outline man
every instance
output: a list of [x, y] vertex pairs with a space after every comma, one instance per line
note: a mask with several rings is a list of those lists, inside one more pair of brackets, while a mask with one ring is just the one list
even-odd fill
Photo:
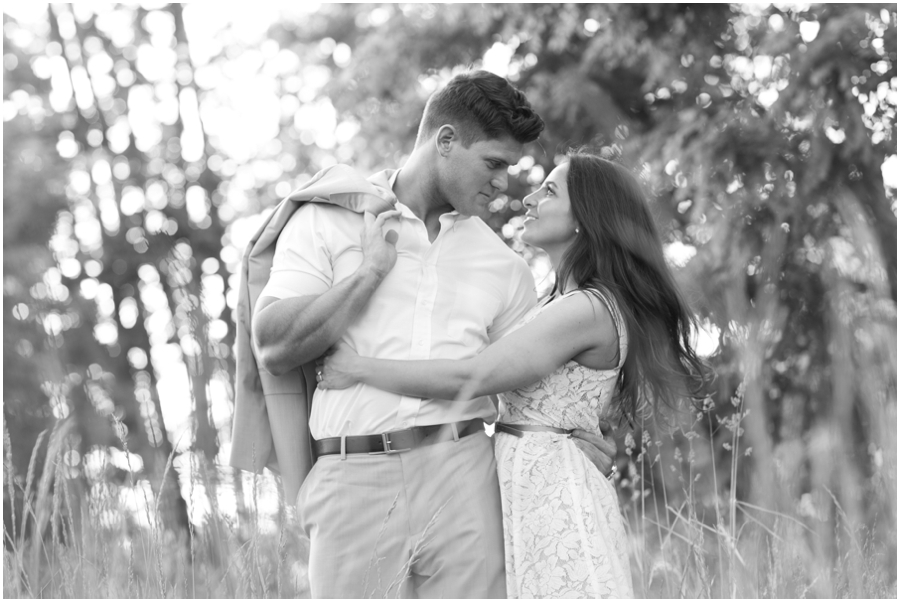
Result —
[[[507, 189], [507, 168], [519, 161], [524, 144], [536, 139], [544, 126], [523, 95], [502, 78], [483, 71], [456, 76], [426, 106], [413, 153], [402, 170], [379, 173], [369, 181], [397, 196], [396, 211], [365, 216], [329, 205], [309, 203], [297, 209], [278, 239], [270, 280], [259, 296], [251, 328], [260, 365], [271, 374], [283, 374], [319, 357], [341, 339], [362, 355], [391, 359], [458, 359], [472, 356], [508, 331], [536, 302], [532, 277], [526, 263], [506, 246], [479, 218], [496, 195]], [[310, 581], [312, 597], [364, 597], [375, 596], [504, 598], [505, 592], [503, 540], [498, 483], [492, 448], [482, 424], [495, 420], [497, 411], [488, 399], [453, 401], [410, 398], [360, 385], [344, 390], [316, 390], [308, 425], [319, 457], [297, 496], [298, 516], [310, 539]], [[595, 440], [594, 445], [609, 453], [610, 447]], [[383, 226], [396, 233], [385, 236]]]

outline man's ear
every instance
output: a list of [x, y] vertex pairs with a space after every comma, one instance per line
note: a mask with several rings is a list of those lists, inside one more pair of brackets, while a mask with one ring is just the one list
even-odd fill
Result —
[[445, 124], [440, 127], [436, 135], [435, 140], [438, 152], [445, 157], [448, 155], [453, 144], [457, 142], [458, 138], [457, 132], [454, 126], [449, 124]]

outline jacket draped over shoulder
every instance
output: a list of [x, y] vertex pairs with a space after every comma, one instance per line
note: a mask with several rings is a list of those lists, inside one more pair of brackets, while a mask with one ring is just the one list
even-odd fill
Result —
[[358, 213], [367, 211], [376, 214], [392, 209], [396, 200], [388, 181], [392, 171], [380, 172], [366, 179], [347, 165], [335, 165], [319, 172], [306, 184], [283, 200], [264, 222], [249, 242], [242, 257], [240, 287], [236, 315], [236, 346], [235, 407], [233, 421], [232, 443], [229, 465], [256, 473], [267, 467], [281, 476], [285, 499], [293, 504], [302, 483], [315, 461], [308, 425], [308, 419], [313, 393], [316, 387], [315, 366], [312, 362], [281, 376], [272, 375], [259, 366], [252, 344], [251, 321], [256, 303], [269, 278], [278, 237], [292, 215], [304, 202], [319, 202], [333, 204]]

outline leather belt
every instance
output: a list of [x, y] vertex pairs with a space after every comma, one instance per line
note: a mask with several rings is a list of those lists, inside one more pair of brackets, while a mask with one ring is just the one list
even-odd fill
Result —
[[313, 442], [314, 450], [318, 456], [341, 454], [366, 454], [373, 455], [398, 453], [433, 444], [461, 438], [480, 432], [484, 432], [484, 423], [481, 418], [460, 422], [416, 427], [374, 435], [352, 436], [324, 438]]
[[571, 434], [573, 430], [568, 430], [560, 428], [540, 425], [509, 424], [500, 422], [495, 422], [495, 432], [503, 432], [521, 438], [525, 432], [550, 432], [560, 434]]

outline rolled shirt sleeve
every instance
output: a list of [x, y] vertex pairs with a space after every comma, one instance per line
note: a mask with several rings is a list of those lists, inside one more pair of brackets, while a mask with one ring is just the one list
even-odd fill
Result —
[[327, 216], [315, 203], [306, 203], [297, 210], [288, 221], [277, 241], [270, 277], [260, 296], [267, 296], [279, 299], [311, 295], [320, 295], [330, 289], [333, 283], [332, 263], [326, 238], [329, 231]]

